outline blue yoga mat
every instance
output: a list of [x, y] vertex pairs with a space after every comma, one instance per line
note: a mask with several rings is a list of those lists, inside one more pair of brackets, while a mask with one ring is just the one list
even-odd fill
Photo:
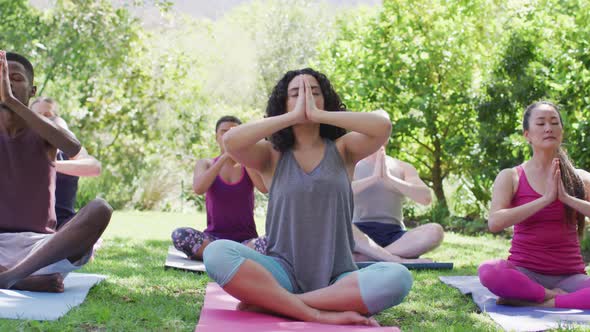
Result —
[[481, 284], [477, 276], [442, 276], [438, 278], [444, 283], [460, 290], [462, 294], [467, 294], [471, 293], [474, 301], [481, 310], [486, 313], [498, 324], [507, 331], [540, 331], [549, 329], [564, 328], [580, 325], [586, 325], [590, 326], [590, 310], [565, 309], [532, 307], [520, 307], [501, 305], [496, 304], [497, 297]]
[[81, 304], [85, 299], [91, 287], [105, 279], [105, 275], [77, 273], [69, 273], [64, 280], [64, 285], [65, 291], [62, 293], [50, 293], [23, 291], [7, 290], [0, 289], [0, 318], [30, 320], [55, 320], [63, 316], [71, 309]]
[[[447, 262], [434, 262], [430, 263], [400, 263], [405, 266], [411, 270], [440, 269], [453, 269], [453, 263]], [[356, 262], [358, 268], [363, 268], [378, 262], [372, 261], [365, 261], [363, 262]]]

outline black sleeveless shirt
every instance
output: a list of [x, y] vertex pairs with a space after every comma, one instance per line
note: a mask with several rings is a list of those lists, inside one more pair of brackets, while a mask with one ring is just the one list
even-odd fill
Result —
[[[76, 213], [75, 208], [79, 177], [63, 174], [58, 172], [56, 178], [56, 187], [55, 196], [56, 200], [55, 205], [55, 209], [57, 220], [57, 227], [59, 228], [69, 221]], [[58, 151], [57, 160], [69, 160], [70, 158], [61, 151]]]

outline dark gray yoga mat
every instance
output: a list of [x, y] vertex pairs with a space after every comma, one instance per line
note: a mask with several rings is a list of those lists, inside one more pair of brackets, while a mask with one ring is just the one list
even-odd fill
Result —
[[[430, 263], [400, 263], [405, 266], [411, 270], [440, 269], [453, 269], [453, 263], [447, 262], [434, 262]], [[359, 268], [363, 268], [378, 262], [374, 261], [366, 261], [362, 262], [355, 262]]]
[[202, 261], [197, 261], [188, 259], [186, 255], [172, 246], [169, 246], [168, 252], [165, 264], [165, 268], [170, 268], [188, 271], [199, 273], [206, 272], [205, 266]]
[[456, 288], [463, 294], [471, 294], [474, 301], [482, 312], [489, 314], [492, 319], [503, 328], [508, 331], [540, 331], [550, 329], [571, 327], [577, 325], [588, 325], [590, 328], [590, 311], [586, 310], [549, 308], [529, 307], [519, 307], [500, 305], [496, 304], [497, 296], [493, 294], [485, 287], [480, 282], [478, 276], [442, 276], [438, 278], [444, 283]]

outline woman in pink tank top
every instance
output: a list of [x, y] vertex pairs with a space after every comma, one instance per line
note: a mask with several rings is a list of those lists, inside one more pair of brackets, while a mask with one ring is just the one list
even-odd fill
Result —
[[584, 236], [585, 216], [590, 216], [590, 173], [574, 168], [561, 146], [563, 135], [563, 123], [557, 107], [549, 102], [541, 101], [527, 107], [523, 120], [523, 133], [534, 153], [531, 159], [514, 168], [502, 170], [495, 179], [488, 223], [491, 232], [497, 232], [514, 225], [514, 234], [508, 259], [484, 262], [478, 269], [480, 281], [493, 293], [499, 296], [498, 303], [510, 305], [528, 305], [580, 309], [590, 309], [590, 277], [586, 275], [581, 253], [579, 240]]

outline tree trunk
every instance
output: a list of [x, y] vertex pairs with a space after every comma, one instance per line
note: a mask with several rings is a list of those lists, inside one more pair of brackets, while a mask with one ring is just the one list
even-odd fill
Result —
[[446, 196], [445, 196], [443, 186], [442, 164], [441, 156], [442, 154], [440, 141], [437, 137], [434, 140], [434, 155], [433, 153], [434, 160], [434, 164], [432, 170], [432, 179], [433, 189], [439, 205], [440, 204], [447, 208]]

